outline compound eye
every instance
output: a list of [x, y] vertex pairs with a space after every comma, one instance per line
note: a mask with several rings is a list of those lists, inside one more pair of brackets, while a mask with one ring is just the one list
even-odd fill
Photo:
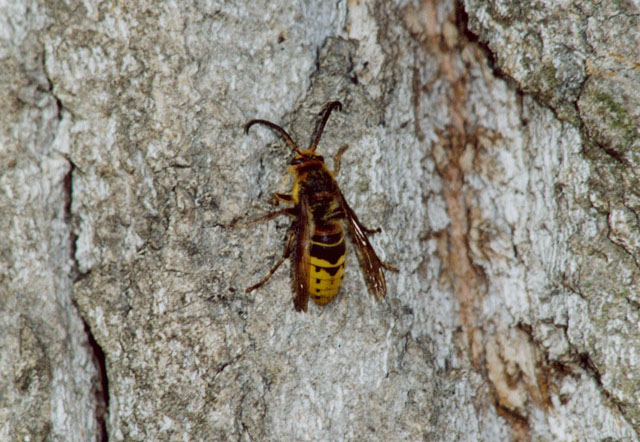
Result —
[[304, 161], [305, 160], [301, 157], [296, 157], [292, 159], [290, 163], [291, 165], [295, 165], [302, 164]]
[[320, 155], [317, 155], [315, 158], [320, 161], [324, 162], [324, 157]]

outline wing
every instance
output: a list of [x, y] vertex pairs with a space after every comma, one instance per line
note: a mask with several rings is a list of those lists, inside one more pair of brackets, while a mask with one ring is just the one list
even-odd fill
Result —
[[307, 311], [308, 298], [309, 292], [309, 257], [311, 246], [311, 238], [314, 227], [313, 220], [307, 195], [300, 191], [296, 224], [296, 235], [292, 269], [293, 275], [292, 279], [294, 292], [295, 292], [294, 305], [296, 311]]
[[384, 275], [382, 271], [383, 264], [376, 254], [369, 241], [365, 233], [365, 229], [359, 221], [356, 215], [347, 203], [341, 192], [339, 191], [341, 206], [347, 220], [351, 236], [356, 246], [357, 254], [361, 270], [370, 294], [377, 300], [384, 298], [386, 294], [386, 283]]

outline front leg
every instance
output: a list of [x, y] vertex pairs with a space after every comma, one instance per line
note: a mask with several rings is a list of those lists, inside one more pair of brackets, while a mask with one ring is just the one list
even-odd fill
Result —
[[346, 144], [340, 148], [334, 156], [333, 159], [333, 163], [334, 167], [333, 174], [335, 176], [337, 176], [339, 172], [341, 164], [341, 158], [342, 156], [348, 148], [349, 146], [350, 145]]
[[238, 220], [233, 222], [229, 227], [234, 228], [243, 228], [252, 226], [259, 223], [268, 221], [279, 216], [288, 215], [293, 217], [297, 216], [294, 208], [287, 208], [268, 213], [253, 220], [244, 223], [239, 223]]
[[291, 203], [295, 203], [295, 201], [292, 195], [286, 194], [277, 193], [273, 193], [272, 197], [267, 201], [274, 206], [278, 206], [280, 202]]

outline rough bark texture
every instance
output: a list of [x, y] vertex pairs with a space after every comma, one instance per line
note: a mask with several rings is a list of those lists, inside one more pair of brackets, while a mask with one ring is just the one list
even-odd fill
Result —
[[[523, 233], [540, 251], [527, 247], [524, 253], [516, 248], [518, 259], [524, 260], [530, 282], [542, 276], [530, 289], [527, 302], [520, 305], [517, 323], [526, 327], [555, 376], [560, 365], [574, 375], [576, 362], [583, 366], [585, 375], [595, 382], [600, 396], [636, 430], [640, 430], [640, 275], [640, 229], [638, 223], [640, 212], [640, 95], [637, 88], [640, 83], [640, 8], [632, 2], [604, 2], [554, 3], [550, 6], [519, 2], [479, 2], [467, 1], [470, 28], [489, 44], [500, 70], [512, 78], [523, 92], [532, 94], [552, 109], [559, 120], [572, 123], [553, 124], [563, 132], [556, 138], [544, 125], [540, 140], [531, 140], [526, 148], [530, 161], [527, 186], [536, 194], [536, 217], [529, 219]], [[538, 270], [530, 265], [533, 251], [537, 255]], [[588, 402], [581, 405], [585, 411], [594, 407]]]
[[60, 105], [51, 91], [51, 84], [44, 69], [44, 47], [40, 39], [50, 21], [34, 1], [21, 4], [0, 1], [0, 226], [0, 440], [73, 440], [91, 440], [98, 432], [100, 411], [96, 397], [100, 385], [88, 338], [82, 321], [71, 301], [73, 265], [69, 185], [71, 181], [69, 162], [63, 157], [66, 147], [56, 142], [60, 121]]
[[[622, 1], [602, 8], [588, 2], [542, 8], [519, 2], [350, 1], [322, 2], [71, 2], [0, 4], [1, 145], [0, 237], [0, 439], [39, 440], [552, 440], [635, 439], [640, 428], [639, 301], [638, 154], [638, 10]], [[365, 225], [383, 230], [371, 240], [381, 256], [401, 270], [388, 276], [389, 294], [381, 304], [369, 297], [351, 248], [345, 283], [333, 304], [301, 314], [294, 312], [288, 262], [264, 287], [247, 295], [244, 289], [259, 281], [282, 254], [289, 218], [237, 229], [228, 225], [273, 210], [266, 202], [273, 191], [286, 192], [291, 184], [284, 177], [292, 150], [271, 132], [257, 126], [244, 136], [243, 125], [252, 117], [281, 123], [301, 145], [307, 145], [322, 105], [338, 98], [345, 109], [332, 115], [318, 150], [329, 159], [341, 145], [349, 144], [337, 182]]]

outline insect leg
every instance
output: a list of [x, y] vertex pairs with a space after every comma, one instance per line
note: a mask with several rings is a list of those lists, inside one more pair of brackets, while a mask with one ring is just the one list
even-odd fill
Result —
[[336, 176], [339, 172], [341, 164], [341, 158], [342, 156], [348, 148], [349, 146], [350, 145], [346, 144], [340, 148], [334, 156], [333, 159], [334, 170], [333, 171], [334, 176]]
[[287, 194], [275, 193], [274, 193], [272, 197], [268, 202], [273, 205], [278, 206], [280, 202], [290, 203], [294, 203], [295, 202], [292, 195]]
[[369, 235], [379, 233], [381, 232], [381, 228], [371, 229], [367, 228], [363, 226], [361, 226], [364, 232]]
[[256, 284], [246, 289], [246, 294], [259, 288], [267, 282], [277, 270], [282, 263], [288, 258], [291, 252], [293, 241], [295, 237], [293, 228], [289, 230], [289, 239], [283, 255], [280, 259], [262, 280]]
[[293, 208], [287, 208], [279, 210], [267, 214], [245, 223], [233, 222], [229, 227], [235, 228], [244, 227], [249, 227], [258, 223], [265, 222], [282, 215], [296, 216]]
[[395, 273], [397, 273], [399, 272], [398, 268], [392, 265], [381, 261], [381, 264], [386, 270], [391, 271]]

